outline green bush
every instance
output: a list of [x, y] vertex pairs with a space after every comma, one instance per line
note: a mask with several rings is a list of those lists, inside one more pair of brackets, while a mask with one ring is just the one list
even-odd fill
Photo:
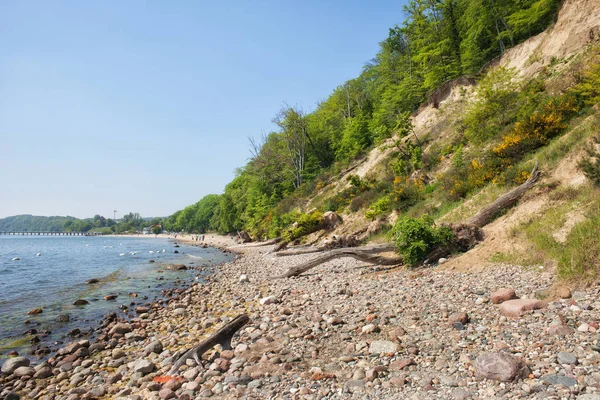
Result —
[[392, 238], [397, 248], [398, 253], [402, 256], [406, 265], [413, 267], [418, 265], [425, 260], [428, 255], [435, 247], [448, 245], [452, 242], [454, 235], [452, 231], [446, 227], [439, 227], [435, 226], [433, 219], [427, 215], [420, 218], [415, 218], [403, 217], [398, 220], [391, 231]]
[[366, 217], [372, 220], [380, 216], [389, 211], [390, 211], [392, 203], [389, 195], [388, 195], [381, 198], [371, 205], [366, 213]]
[[301, 214], [295, 222], [296, 226], [284, 232], [282, 236], [285, 241], [291, 242], [305, 235], [314, 231], [317, 227], [323, 223], [323, 214], [319, 211], [315, 211], [307, 214]]

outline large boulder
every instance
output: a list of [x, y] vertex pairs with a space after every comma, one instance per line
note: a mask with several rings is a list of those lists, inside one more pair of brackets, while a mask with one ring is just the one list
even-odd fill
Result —
[[4, 362], [4, 363], [1, 368], [1, 371], [6, 374], [12, 374], [17, 368], [22, 367], [27, 367], [30, 365], [30, 361], [28, 358], [24, 357], [13, 357], [15, 358], [10, 358]]
[[119, 334], [123, 335], [126, 333], [131, 332], [131, 328], [130, 324], [126, 323], [117, 323], [110, 329], [109, 333], [110, 335]]
[[134, 372], [139, 372], [145, 375], [154, 371], [155, 367], [150, 361], [143, 359], [141, 359], [136, 362], [133, 369]]
[[529, 369], [525, 362], [522, 359], [506, 353], [500, 352], [494, 353], [484, 353], [478, 356], [474, 362], [475, 373], [478, 377], [506, 382], [511, 381], [515, 381], [527, 377], [529, 373]]
[[503, 302], [500, 306], [500, 314], [507, 317], [514, 318], [518, 318], [522, 315], [528, 311], [544, 308], [547, 306], [547, 303], [543, 301], [535, 299], [515, 299]]

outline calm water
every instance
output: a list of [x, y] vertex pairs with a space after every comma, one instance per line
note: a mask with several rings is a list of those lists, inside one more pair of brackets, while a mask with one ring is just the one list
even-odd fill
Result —
[[[31, 351], [30, 338], [22, 334], [33, 327], [38, 331], [47, 330], [53, 332], [43, 339], [43, 344], [54, 348], [53, 343], [64, 340], [67, 332], [75, 328], [86, 330], [97, 325], [102, 316], [112, 311], [123, 312], [119, 306], [124, 305], [131, 307], [130, 303], [145, 304], [159, 297], [161, 290], [172, 286], [176, 280], [190, 280], [198, 277], [201, 273], [195, 270], [181, 271], [167, 271], [160, 267], [170, 263], [198, 266], [213, 265], [230, 260], [231, 256], [213, 248], [204, 249], [182, 244], [177, 249], [173, 240], [155, 238], [30, 236], [0, 236], [0, 352], [6, 354], [8, 350], [17, 349], [23, 356]], [[27, 315], [28, 310], [43, 307], [43, 313], [36, 316]], [[73, 306], [73, 301], [83, 298], [91, 303], [85, 306]], [[70, 322], [56, 322], [57, 315], [69, 314]], [[109, 294], [118, 294], [116, 301], [106, 301], [102, 298]], [[94, 278], [100, 279], [100, 284], [87, 285], [85, 281]], [[138, 293], [140, 297], [132, 298], [127, 295], [133, 292]], [[13, 261], [17, 256], [21, 260]]]

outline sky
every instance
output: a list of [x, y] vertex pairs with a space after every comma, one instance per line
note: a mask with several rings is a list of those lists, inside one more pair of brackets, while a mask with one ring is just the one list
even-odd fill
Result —
[[389, 28], [404, 21], [403, 0], [143, 1], [7, 1], [0, 2], [0, 218], [15, 214], [68, 215], [83, 218], [99, 214], [110, 218], [116, 208], [118, 217], [131, 211], [146, 217], [167, 216], [211, 193], [219, 194], [250, 157], [248, 136], [258, 137], [275, 129], [271, 120], [285, 102], [310, 112], [340, 84], [359, 75], [364, 65], [378, 53], [378, 43], [386, 38]]

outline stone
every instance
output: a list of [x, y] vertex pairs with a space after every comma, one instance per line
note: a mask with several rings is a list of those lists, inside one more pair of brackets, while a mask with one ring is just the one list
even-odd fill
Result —
[[92, 284], [99, 283], [99, 280], [95, 278], [93, 278], [88, 280], [84, 283], [88, 284]]
[[118, 296], [119, 295], [111, 294], [109, 295], [107, 295], [102, 298], [107, 301], [115, 300]]
[[369, 324], [362, 327], [361, 332], [364, 334], [368, 334], [380, 332], [380, 328], [377, 325], [373, 324]]
[[567, 336], [572, 334], [576, 331], [574, 329], [568, 326], [564, 325], [553, 325], [548, 329], [548, 333], [551, 335], [560, 336]]
[[342, 318], [338, 316], [334, 316], [327, 319], [327, 321], [326, 321], [328, 325], [338, 325], [343, 324], [343, 322]]
[[163, 345], [161, 341], [159, 340], [155, 340], [145, 347], [144, 353], [147, 355], [153, 353], [160, 354], [163, 350]]
[[119, 334], [123, 335], [129, 332], [131, 332], [131, 325], [127, 323], [117, 323], [110, 329], [109, 333], [110, 335]]
[[41, 308], [36, 308], [31, 310], [26, 314], [31, 315], [37, 315], [43, 313], [43, 309]]
[[274, 304], [278, 303], [278, 299], [274, 296], [269, 296], [259, 300], [260, 305], [267, 305]]
[[558, 362], [562, 364], [576, 365], [578, 363], [578, 359], [573, 354], [566, 352], [559, 352], [557, 355]]
[[480, 377], [500, 381], [513, 381], [525, 378], [529, 373], [529, 369], [523, 360], [509, 354], [501, 352], [494, 353], [484, 353], [478, 356], [474, 362], [475, 374]]
[[239, 283], [248, 283], [249, 281], [249, 279], [247, 275], [243, 274], [241, 276], [240, 274], [239, 280], [238, 278]]
[[393, 342], [384, 340], [380, 340], [372, 342], [369, 348], [369, 353], [373, 354], [390, 353], [395, 353], [399, 350], [399, 345]]
[[469, 317], [467, 313], [465, 312], [458, 312], [451, 314], [448, 318], [448, 322], [451, 326], [452, 325], [457, 322], [463, 325], [467, 324], [469, 321]]
[[112, 350], [111, 355], [112, 359], [119, 359], [125, 357], [125, 352], [120, 348], [116, 348]]
[[366, 381], [362, 379], [358, 379], [360, 380], [350, 380], [346, 382], [345, 382], [344, 386], [347, 388], [358, 388], [363, 387], [366, 383]]
[[500, 306], [500, 314], [503, 316], [513, 318], [518, 318], [528, 311], [544, 308], [547, 306], [547, 303], [543, 301], [535, 299], [516, 299], [503, 302]]
[[15, 358], [10, 358], [5, 361], [0, 370], [4, 373], [7, 374], [12, 374], [17, 368], [22, 367], [27, 367], [30, 365], [30, 361], [28, 358], [24, 357], [13, 357]]
[[76, 300], [73, 304], [73, 305], [78, 306], [86, 305], [90, 303], [86, 300], [82, 299], [80, 299]]
[[155, 367], [150, 361], [143, 359], [139, 360], [138, 360], [134, 366], [133, 371], [135, 372], [139, 372], [143, 374], [146, 374], [154, 371]]
[[509, 288], [501, 288], [491, 294], [490, 298], [493, 304], [499, 304], [509, 300], [516, 299], [518, 298], [514, 290]]
[[37, 371], [33, 376], [36, 379], [44, 379], [49, 377], [52, 375], [52, 371], [51, 368], [47, 367], [43, 367], [38, 370]]
[[464, 389], [458, 388], [460, 389], [455, 389], [452, 393], [452, 398], [456, 400], [466, 400], [472, 398], [473, 394], [470, 392]]
[[410, 358], [402, 358], [402, 359], [394, 361], [389, 367], [393, 370], [400, 370], [406, 367], [411, 365], [415, 365], [414, 359]]
[[159, 396], [160, 398], [165, 400], [168, 399], [175, 398], [176, 396], [175, 392], [168, 388], [164, 388], [159, 391]]
[[573, 378], [561, 375], [547, 375], [542, 378], [543, 381], [549, 384], [554, 385], [561, 385], [567, 387], [572, 387], [576, 385], [577, 385], [577, 381]]
[[69, 315], [65, 314], [64, 314], [56, 317], [56, 322], [64, 323], [69, 322], [70, 318]]
[[33, 377], [34, 376], [36, 372], [34, 368], [29, 366], [23, 366], [16, 368], [13, 372], [14, 375], [18, 377], [29, 376]]

